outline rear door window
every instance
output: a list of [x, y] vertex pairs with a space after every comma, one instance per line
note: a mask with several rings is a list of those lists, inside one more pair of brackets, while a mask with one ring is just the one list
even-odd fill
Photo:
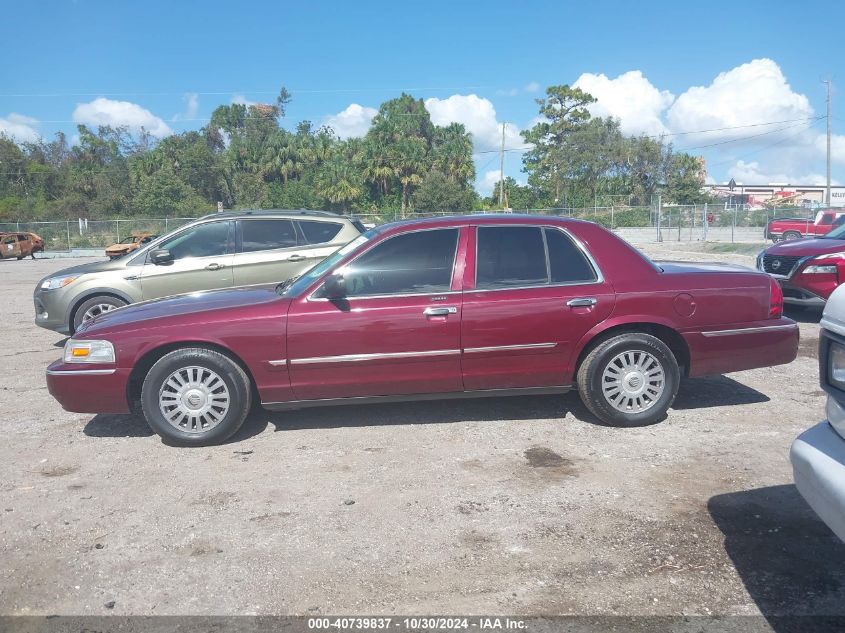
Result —
[[477, 256], [476, 289], [493, 289], [542, 285], [548, 283], [548, 273], [542, 231], [540, 226], [480, 226], [477, 231]]
[[331, 242], [338, 234], [341, 230], [343, 225], [339, 223], [331, 222], [312, 221], [300, 220], [298, 223], [308, 244], [319, 244]]
[[299, 244], [293, 221], [285, 219], [250, 219], [240, 221], [242, 238], [241, 252], [253, 252], [294, 247]]

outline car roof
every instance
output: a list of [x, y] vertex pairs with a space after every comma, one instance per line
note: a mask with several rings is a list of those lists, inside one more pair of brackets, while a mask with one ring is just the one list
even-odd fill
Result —
[[485, 213], [483, 214], [472, 214], [445, 216], [403, 220], [379, 226], [380, 231], [400, 232], [407, 227], [420, 228], [439, 228], [452, 226], [477, 225], [524, 224], [583, 224], [588, 222], [577, 219], [553, 215], [526, 214], [516, 213]]
[[197, 219], [202, 220], [213, 218], [226, 218], [265, 217], [300, 217], [307, 216], [319, 218], [330, 218], [340, 220], [346, 219], [351, 220], [352, 216], [346, 216], [331, 212], [318, 210], [301, 209], [297, 210], [273, 209], [249, 209], [245, 210], [226, 211], [209, 214]]

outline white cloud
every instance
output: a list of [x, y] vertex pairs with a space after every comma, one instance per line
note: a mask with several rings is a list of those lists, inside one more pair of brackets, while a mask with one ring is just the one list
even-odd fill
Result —
[[137, 104], [125, 101], [119, 101], [100, 97], [88, 103], [78, 104], [73, 113], [73, 120], [77, 123], [98, 126], [125, 126], [134, 132], [143, 127], [152, 135], [160, 138], [172, 134], [171, 128], [160, 118], [154, 115], [148, 110]]
[[[756, 161], [747, 162], [740, 160], [727, 171], [728, 177], [735, 179], [737, 183], [746, 185], [782, 183], [808, 185], [826, 185], [826, 176], [815, 173], [810, 173], [803, 175], [769, 170], [763, 167]], [[839, 183], [832, 179], [832, 185]]]
[[5, 117], [0, 117], [0, 134], [3, 134], [18, 142], [36, 142], [40, 136], [34, 126], [39, 122], [31, 117], [15, 113], [11, 113]]
[[630, 135], [646, 134], [655, 135], [665, 133], [667, 129], [661, 118], [664, 112], [674, 101], [674, 96], [669, 91], [657, 89], [639, 70], [632, 70], [612, 79], [603, 74], [583, 73], [572, 86], [581, 89], [595, 97], [598, 101], [588, 107], [593, 116], [612, 117], [618, 118], [623, 132]]
[[477, 188], [482, 195], [489, 196], [500, 179], [500, 171], [497, 169], [486, 171], [484, 174], [479, 180], [477, 184]]
[[[502, 125], [497, 119], [496, 112], [492, 103], [487, 99], [472, 95], [453, 95], [445, 99], [441, 99], [434, 97], [425, 100], [425, 105], [431, 116], [432, 121], [437, 125], [444, 126], [453, 122], [462, 123], [472, 135], [476, 152], [497, 150], [501, 146], [502, 134]], [[505, 123], [505, 148], [520, 148], [526, 146], [519, 133], [519, 129], [515, 124]]]
[[378, 113], [377, 109], [353, 103], [339, 113], [324, 117], [323, 124], [332, 128], [340, 138], [361, 137], [365, 135], [369, 129], [373, 118]]
[[185, 120], [190, 121], [196, 119], [199, 106], [198, 93], [185, 93], [183, 100], [185, 103], [185, 112], [173, 116], [172, 121], [176, 121]]
[[256, 105], [257, 102], [248, 100], [243, 94], [234, 94], [231, 99], [231, 103], [249, 106]]
[[537, 93], [540, 89], [540, 84], [535, 81], [531, 81], [524, 87], [524, 91], [528, 93]]
[[[814, 111], [806, 96], [793, 91], [778, 65], [770, 59], [757, 59], [719, 74], [710, 85], [692, 87], [678, 97], [667, 112], [667, 120], [673, 131], [692, 131], [754, 125], [761, 123], [806, 119], [814, 116]], [[709, 141], [752, 136], [755, 128], [743, 128], [709, 133], [700, 137]], [[784, 126], [761, 126], [758, 132], [764, 132]], [[760, 142], [768, 142], [777, 136], [765, 135]]]

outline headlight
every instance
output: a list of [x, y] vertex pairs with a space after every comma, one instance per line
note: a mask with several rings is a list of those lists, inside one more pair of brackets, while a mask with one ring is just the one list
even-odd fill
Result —
[[65, 276], [60, 276], [47, 279], [42, 282], [40, 288], [46, 290], [52, 290], [64, 287], [77, 279], [81, 275], [69, 275]]
[[839, 389], [845, 391], [845, 347], [835, 342], [831, 342], [829, 350], [828, 361], [829, 365], [828, 370], [828, 382]]
[[802, 274], [836, 274], [838, 270], [836, 265], [812, 265], [805, 268], [802, 272]]
[[66, 344], [64, 350], [64, 363], [115, 363], [115, 353], [113, 345], [109, 341], [101, 340], [78, 340], [70, 339]]

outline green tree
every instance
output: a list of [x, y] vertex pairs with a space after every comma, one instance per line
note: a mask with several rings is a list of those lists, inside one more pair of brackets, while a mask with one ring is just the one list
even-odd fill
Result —
[[422, 180], [412, 196], [414, 210], [418, 212], [465, 212], [473, 209], [476, 197], [475, 192], [458, 183], [451, 177], [438, 170], [432, 170]]

